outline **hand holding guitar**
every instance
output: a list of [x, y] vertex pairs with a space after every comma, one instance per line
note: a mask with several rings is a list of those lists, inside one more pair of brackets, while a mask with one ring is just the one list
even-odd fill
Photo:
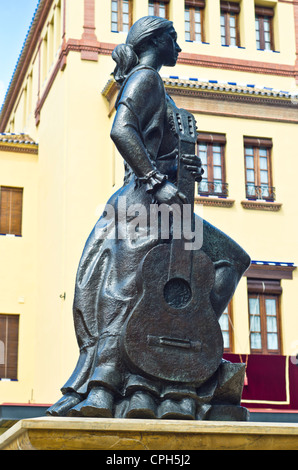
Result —
[[185, 195], [177, 189], [177, 187], [173, 184], [168, 181], [164, 181], [162, 185], [160, 185], [154, 194], [154, 195], [156, 199], [159, 204], [169, 204], [167, 205], [178, 204], [187, 203], [187, 199]]
[[198, 183], [202, 181], [202, 176], [204, 173], [204, 169], [202, 168], [202, 164], [201, 160], [198, 156], [194, 154], [194, 155], [185, 154], [181, 156], [181, 160], [184, 164], [184, 168], [189, 171], [193, 176], [196, 182], [198, 182]]
[[[175, 185], [167, 181], [166, 181], [160, 186], [159, 186], [154, 195], [158, 202], [158, 203], [162, 204], [162, 203], [170, 205], [176, 203], [180, 204], [188, 202], [187, 197], [180, 191], [179, 191]], [[202, 167], [201, 159], [197, 155], [193, 154], [185, 154], [181, 156], [181, 160], [184, 164], [184, 168], [189, 171], [197, 182], [201, 182], [204, 171]]]

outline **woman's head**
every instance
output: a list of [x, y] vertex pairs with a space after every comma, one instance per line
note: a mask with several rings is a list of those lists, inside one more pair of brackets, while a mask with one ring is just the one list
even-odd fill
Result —
[[122, 83], [131, 70], [138, 64], [140, 55], [154, 43], [157, 44], [165, 32], [175, 32], [173, 26], [172, 22], [163, 18], [152, 16], [148, 16], [140, 19], [133, 24], [127, 36], [126, 44], [120, 44], [113, 50], [112, 57], [117, 65], [113, 74], [117, 82]]
[[173, 23], [166, 19], [158, 17], [152, 16], [148, 16], [142, 18], [135, 22], [129, 31], [127, 37], [126, 44], [131, 45], [135, 52], [136, 52], [147, 42], [154, 37], [156, 37], [168, 29], [173, 28]]

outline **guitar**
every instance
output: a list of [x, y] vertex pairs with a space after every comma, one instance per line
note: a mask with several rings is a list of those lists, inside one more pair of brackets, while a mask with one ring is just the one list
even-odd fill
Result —
[[[185, 249], [186, 238], [182, 229], [181, 237], [173, 238], [169, 243], [161, 243], [153, 248], [146, 254], [139, 267], [137, 282], [139, 297], [137, 303], [129, 315], [123, 327], [120, 342], [123, 354], [131, 369], [137, 372], [144, 373], [150, 377], [171, 381], [196, 384], [198, 386], [203, 383], [215, 373], [221, 362], [223, 351], [223, 342], [221, 330], [210, 301], [210, 293], [214, 285], [215, 271], [212, 261], [201, 249], [193, 250]], [[195, 217], [193, 211], [195, 182], [193, 176], [184, 166], [181, 156], [195, 153], [197, 139], [196, 124], [193, 116], [186, 111], [175, 107], [171, 124], [178, 138], [179, 145], [177, 187], [180, 192], [184, 193], [191, 207], [191, 223], [193, 227]]]

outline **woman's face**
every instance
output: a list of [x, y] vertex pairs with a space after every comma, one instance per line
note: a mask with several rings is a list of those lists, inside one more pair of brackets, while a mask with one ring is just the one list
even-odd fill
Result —
[[174, 28], [172, 27], [167, 30], [160, 36], [158, 40], [160, 57], [161, 57], [164, 66], [175, 66], [178, 58], [179, 53], [181, 52], [181, 49], [177, 43], [177, 34]]

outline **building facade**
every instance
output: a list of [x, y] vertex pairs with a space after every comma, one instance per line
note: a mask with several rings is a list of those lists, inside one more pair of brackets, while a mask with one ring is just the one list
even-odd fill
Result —
[[295, 176], [298, 171], [297, 147], [298, 99], [298, 2], [294, 0], [243, 0], [232, 2], [216, 0], [40, 0], [21, 53], [0, 116], [0, 251], [1, 255], [0, 336], [0, 407], [29, 406], [33, 409], [53, 404], [61, 396], [59, 391], [75, 365], [77, 350], [72, 317], [72, 305], [76, 271], [85, 242], [109, 196], [121, 186], [123, 177], [123, 162], [109, 137], [118, 89], [111, 75], [115, 65], [110, 55], [115, 45], [125, 41], [130, 24], [149, 13], [173, 20], [181, 50], [176, 68], [163, 68], [161, 74], [167, 91], [179, 106], [187, 109], [195, 115], [199, 132], [198, 149], [205, 171], [203, 180], [196, 189], [196, 212], [236, 240], [251, 256], [252, 264], [242, 279], [230, 304], [221, 321], [227, 360], [247, 363], [247, 373], [242, 402], [249, 408], [265, 414], [269, 409], [285, 419], [295, 419], [298, 406], [294, 388], [297, 382], [298, 322], [296, 295], [298, 283], [296, 266], [298, 261], [297, 210]]

